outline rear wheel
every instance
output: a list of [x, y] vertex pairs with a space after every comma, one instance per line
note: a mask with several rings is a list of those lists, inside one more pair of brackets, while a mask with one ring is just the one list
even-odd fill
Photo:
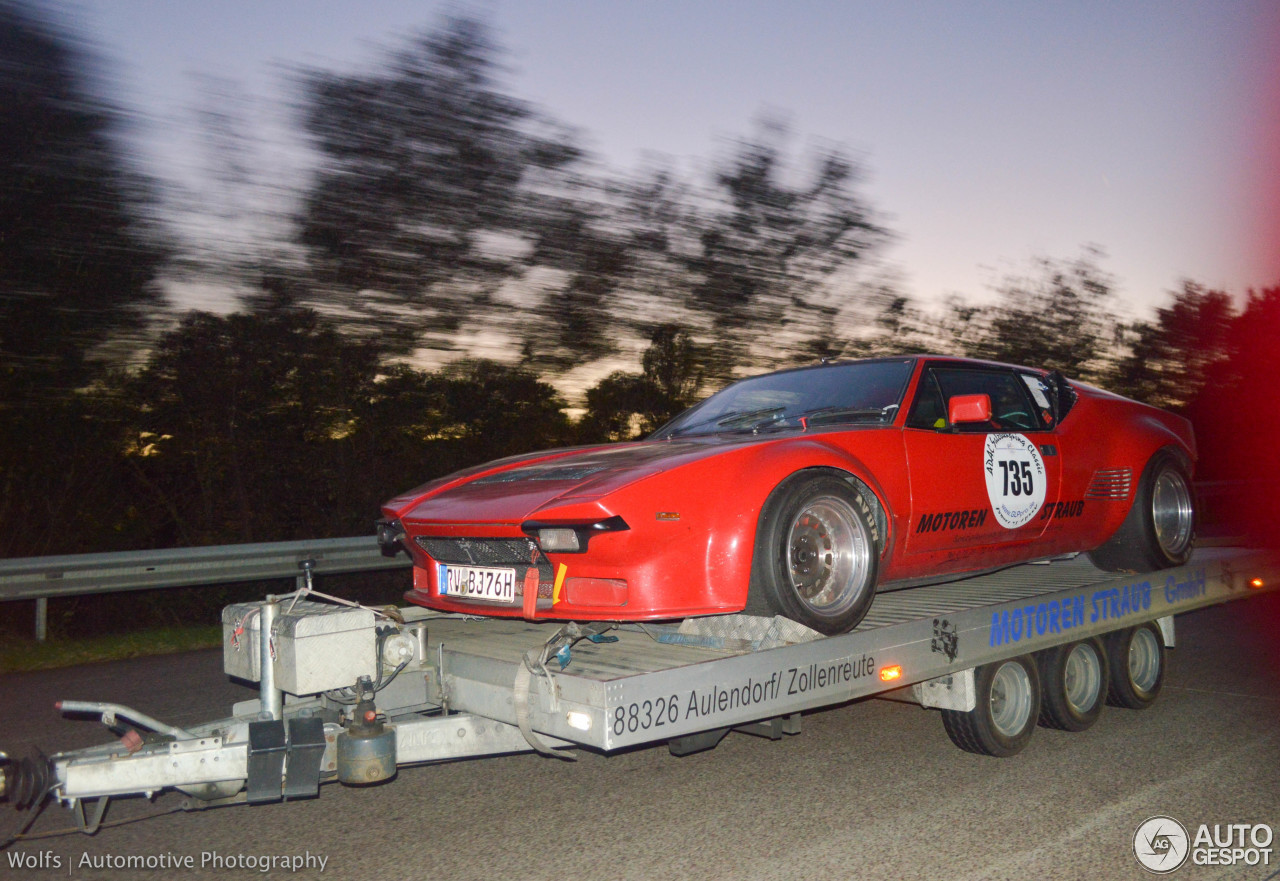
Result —
[[988, 756], [1003, 757], [1014, 755], [1025, 747], [1034, 732], [1040, 708], [1040, 686], [1036, 663], [1029, 655], [981, 666], [975, 672], [976, 705], [972, 711], [942, 710], [944, 729], [955, 744], [966, 751]]
[[1041, 683], [1040, 723], [1045, 726], [1068, 731], [1081, 731], [1091, 726], [1097, 719], [1106, 700], [1108, 687], [1108, 666], [1106, 652], [1100, 640], [1093, 637], [1074, 643], [1057, 646], [1036, 654]]
[[1093, 563], [1104, 570], [1136, 572], [1167, 568], [1184, 564], [1190, 556], [1194, 544], [1196, 519], [1195, 502], [1187, 470], [1176, 455], [1168, 451], [1161, 451], [1151, 458], [1143, 472], [1133, 504], [1123, 524], [1109, 541], [1089, 554]]
[[1144, 709], [1156, 700], [1163, 684], [1165, 669], [1165, 650], [1162, 637], [1157, 626], [1150, 621], [1137, 626], [1109, 634], [1107, 638], [1107, 650], [1110, 672], [1107, 702], [1113, 705], [1133, 709]]
[[798, 474], [775, 489], [765, 505], [757, 532], [748, 610], [757, 611], [762, 604], [773, 612], [829, 635], [847, 632], [860, 622], [874, 598], [879, 552], [875, 538], [874, 516], [864, 498], [844, 479], [825, 473]]

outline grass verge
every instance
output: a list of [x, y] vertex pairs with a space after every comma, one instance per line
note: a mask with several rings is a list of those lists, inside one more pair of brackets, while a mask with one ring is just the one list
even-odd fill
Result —
[[8, 638], [0, 647], [0, 673], [49, 669], [145, 656], [158, 655], [216, 647], [221, 644], [222, 631], [221, 624], [195, 627], [167, 627], [129, 633], [70, 640], [49, 640], [43, 643], [30, 639]]

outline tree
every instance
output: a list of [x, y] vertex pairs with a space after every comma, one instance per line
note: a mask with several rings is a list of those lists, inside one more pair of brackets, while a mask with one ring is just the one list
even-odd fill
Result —
[[120, 143], [123, 116], [105, 100], [93, 57], [66, 31], [22, 1], [0, 0], [0, 553], [5, 556], [76, 552], [112, 539], [121, 487], [116, 468], [118, 417], [111, 397], [85, 392], [105, 366], [92, 356], [103, 342], [139, 329], [161, 300], [152, 282], [164, 254], [161, 237], [149, 217], [150, 185], [130, 168]]
[[615, 330], [628, 323], [618, 301], [621, 286], [631, 277], [634, 267], [633, 251], [624, 237], [604, 231], [610, 224], [608, 207], [592, 205], [582, 200], [545, 197], [544, 216], [534, 249], [527, 261], [527, 266], [553, 270], [537, 306], [522, 315], [522, 350], [527, 364], [557, 373], [610, 354], [614, 350]]
[[340, 440], [354, 430], [353, 415], [360, 400], [371, 393], [379, 362], [374, 346], [342, 337], [332, 322], [293, 301], [285, 289], [274, 287], [257, 300], [252, 311], [222, 315], [196, 312], [185, 315], [176, 329], [160, 338], [145, 368], [127, 384], [136, 412], [127, 462], [136, 481], [140, 517], [150, 524], [153, 546], [190, 545], [311, 538], [334, 534], [352, 513], [367, 525], [374, 513], [351, 511], [351, 482], [360, 480]]
[[980, 307], [971, 312], [960, 302], [950, 303], [948, 323], [958, 335], [952, 339], [969, 356], [1059, 370], [1069, 376], [1092, 380], [1106, 374], [1118, 328], [1109, 313], [1112, 295], [1112, 281], [1097, 265], [1102, 252], [1092, 246], [1072, 261], [1037, 258], [1031, 275], [1006, 277], [998, 289], [999, 298], [995, 305]]
[[573, 438], [564, 400], [554, 388], [526, 369], [484, 360], [455, 362], [437, 371], [420, 371], [401, 364], [386, 369], [354, 409], [354, 430], [342, 440], [359, 477], [347, 501], [348, 508], [370, 515], [388, 498], [411, 487], [451, 472], [502, 457], [565, 445]]
[[[885, 231], [871, 220], [871, 212], [853, 188], [859, 177], [859, 167], [838, 149], [818, 151], [808, 181], [791, 184], [780, 143], [786, 131], [778, 124], [766, 124], [762, 136], [739, 141], [732, 156], [715, 171], [710, 210], [691, 214], [693, 249], [681, 255], [682, 264], [692, 275], [689, 305], [710, 318], [711, 328], [719, 340], [710, 369], [718, 376], [728, 376], [734, 363], [746, 360], [770, 366], [786, 359], [789, 350], [804, 346], [806, 340], [828, 338], [838, 309], [824, 299], [824, 283], [841, 270], [847, 270], [885, 239]], [[748, 352], [753, 333], [767, 335], [765, 346]]]
[[0, 231], [0, 407], [39, 407], [52, 395], [64, 396], [89, 380], [88, 355], [110, 335], [140, 327], [160, 298], [152, 283], [164, 254], [159, 234], [149, 219], [150, 185], [129, 167], [120, 146], [121, 114], [101, 97], [92, 59], [63, 29], [37, 16], [24, 2], [0, 1]]
[[497, 50], [485, 26], [471, 18], [450, 18], [440, 29], [417, 37], [389, 57], [381, 71], [351, 75], [315, 70], [302, 74], [304, 124], [322, 159], [302, 208], [301, 235], [325, 299], [402, 349], [416, 344], [424, 323], [449, 332], [470, 318], [484, 318], [500, 285], [523, 270], [523, 261], [556, 227], [545, 223], [547, 211], [563, 218], [563, 206], [539, 201], [538, 189], [557, 186], [552, 178], [578, 160], [580, 151], [562, 131], [537, 132], [540, 121], [530, 106], [504, 93], [498, 86]]
[[1280, 286], [1250, 292], [1244, 307], [1230, 322], [1223, 357], [1214, 360], [1204, 369], [1204, 380], [1187, 411], [1195, 426], [1200, 455], [1196, 479], [1227, 482], [1225, 513], [1235, 533], [1264, 546], [1280, 548], [1280, 521], [1274, 515], [1274, 500], [1280, 487], [1280, 473], [1273, 450], [1275, 438], [1280, 431], [1280, 412], [1269, 402], [1269, 393], [1280, 371], [1280, 347], [1275, 346], [1280, 330]]
[[295, 290], [305, 287], [306, 278], [295, 226], [296, 202], [307, 174], [294, 157], [283, 160], [268, 149], [255, 115], [260, 110], [257, 100], [236, 81], [203, 75], [196, 80], [200, 98], [193, 111], [196, 168], [180, 182], [170, 181], [162, 188], [164, 216], [175, 238], [174, 253], [166, 268], [166, 277], [175, 285], [190, 284], [218, 288], [238, 296], [253, 296], [261, 287], [263, 278], [289, 279]]
[[1129, 353], [1117, 364], [1114, 378], [1108, 386], [1118, 392], [1156, 406], [1182, 412], [1196, 399], [1217, 362], [1226, 357], [1236, 314], [1230, 295], [1186, 280], [1169, 305], [1157, 308], [1154, 322], [1137, 322], [1130, 330], [1132, 338]]
[[684, 330], [673, 325], [662, 325], [653, 330], [649, 346], [642, 356], [642, 372], [638, 374], [616, 371], [588, 390], [586, 397], [587, 409], [579, 428], [584, 441], [619, 441], [642, 437], [664, 424], [694, 403], [702, 382], [702, 353]]

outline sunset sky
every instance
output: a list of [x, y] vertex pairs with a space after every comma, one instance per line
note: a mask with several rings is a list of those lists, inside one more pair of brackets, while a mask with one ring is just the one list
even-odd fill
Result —
[[290, 145], [288, 67], [302, 65], [362, 70], [411, 32], [438, 24], [442, 13], [466, 12], [488, 20], [509, 56], [509, 90], [576, 128], [604, 166], [626, 173], [657, 153], [694, 175], [765, 113], [788, 121], [798, 153], [808, 144], [840, 144], [866, 164], [864, 192], [898, 238], [885, 257], [900, 271], [903, 288], [925, 301], [953, 292], [986, 297], [990, 283], [1039, 255], [1070, 259], [1091, 242], [1103, 247], [1125, 308], [1136, 314], [1149, 310], [1185, 277], [1235, 293], [1280, 282], [1280, 251], [1259, 234], [1267, 195], [1277, 190], [1263, 163], [1276, 150], [1262, 132], [1274, 119], [1272, 77], [1280, 67], [1280, 17], [1273, 2], [852, 2], [497, 0], [475, 4], [396, 0], [218, 0], [201, 4], [160, 0], [81, 0], [61, 6], [65, 19], [107, 60], [115, 100], [137, 116], [133, 132], [139, 157], [150, 174], [182, 183], [196, 173], [190, 156], [193, 109], [201, 103], [198, 75], [229, 78], [257, 99], [254, 122], [286, 174], [305, 172], [306, 153]]

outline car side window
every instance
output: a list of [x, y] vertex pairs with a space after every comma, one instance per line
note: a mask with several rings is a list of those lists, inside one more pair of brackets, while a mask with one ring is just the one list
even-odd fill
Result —
[[962, 395], [984, 394], [990, 398], [992, 418], [989, 423], [969, 423], [956, 426], [957, 430], [968, 432], [1011, 431], [1037, 431], [1052, 427], [1044, 419], [1044, 410], [1033, 401], [1028, 386], [1011, 371], [994, 369], [952, 368], [939, 367], [930, 369], [941, 391], [942, 411], [944, 420], [951, 398]]
[[947, 409], [933, 370], [926, 370], [919, 382], [914, 401], [908, 415], [905, 427], [937, 430], [947, 428]]
[[1039, 376], [1027, 373], [1020, 373], [1019, 377], [1026, 386], [1034, 402], [1038, 416], [1044, 428], [1049, 429], [1055, 426], [1055, 417], [1050, 399], [1053, 391], [1049, 385]]

